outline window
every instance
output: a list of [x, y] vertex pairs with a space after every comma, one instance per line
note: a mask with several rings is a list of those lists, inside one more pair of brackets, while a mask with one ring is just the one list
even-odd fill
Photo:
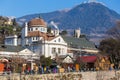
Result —
[[6, 43], [9, 44], [13, 44], [13, 40], [11, 39], [6, 39]]
[[35, 29], [38, 30], [38, 28]]
[[30, 31], [31, 31], [30, 27], [29, 30]]
[[32, 40], [38, 40], [38, 37], [33, 37]]
[[52, 48], [52, 52], [53, 54], [56, 53], [56, 48]]
[[62, 48], [62, 53], [64, 53], [64, 48]]
[[42, 32], [42, 27], [41, 30]]
[[38, 39], [36, 36], [36, 41]]
[[34, 36], [33, 39], [34, 40], [35, 40]]
[[58, 41], [59, 42], [62, 40], [59, 38]]
[[31, 31], [33, 31], [33, 28], [31, 28]]
[[44, 27], [43, 30], [44, 31], [45, 31]]
[[58, 52], [60, 55], [61, 51], [61, 48], [58, 48]]

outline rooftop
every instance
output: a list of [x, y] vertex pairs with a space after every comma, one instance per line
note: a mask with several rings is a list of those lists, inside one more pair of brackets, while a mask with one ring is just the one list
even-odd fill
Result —
[[24, 49], [25, 49], [25, 47], [19, 46], [6, 45], [0, 45], [0, 51], [13, 52], [18, 52]]
[[65, 41], [65, 43], [66, 41], [68, 45], [73, 48], [83, 48], [96, 49], [95, 46], [96, 45], [85, 38], [78, 38], [67, 36], [62, 36]]
[[28, 22], [29, 27], [31, 27], [35, 26], [40, 25], [44, 27], [46, 27], [45, 21], [41, 18], [34, 18], [36, 19], [32, 19], [32, 20]]

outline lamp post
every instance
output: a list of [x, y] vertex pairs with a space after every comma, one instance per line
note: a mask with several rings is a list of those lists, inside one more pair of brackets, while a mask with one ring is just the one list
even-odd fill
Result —
[[33, 50], [31, 50], [31, 44], [29, 44], [30, 49], [32, 52], [30, 56], [30, 60], [27, 61], [30, 61], [30, 68], [31, 66], [30, 70], [30, 74], [32, 74], [33, 66]]
[[33, 57], [32, 59], [33, 55], [32, 57], [33, 54], [31, 54], [31, 73], [32, 75], [33, 65]]
[[32, 59], [33, 55], [32, 57], [33, 54], [31, 54], [30, 57], [31, 59], [27, 61], [30, 61], [30, 74], [32, 74], [33, 66], [33, 57]]

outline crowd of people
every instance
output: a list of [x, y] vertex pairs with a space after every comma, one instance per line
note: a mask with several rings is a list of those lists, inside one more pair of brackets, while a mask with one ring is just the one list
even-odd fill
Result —
[[26, 66], [25, 68], [23, 67], [22, 73], [27, 74], [40, 74], [53, 73], [58, 73], [59, 72], [57, 67], [55, 65], [54, 67], [42, 66], [38, 65], [40, 66], [34, 66], [32, 70], [30, 66]]
[[[50, 65], [52, 66], [38, 65], [33, 65], [33, 67], [30, 66], [32, 65], [28, 65], [26, 64], [25, 66], [21, 66], [20, 73], [25, 74], [45, 74], [52, 73], [67, 72], [73, 72], [80, 71], [78, 72], [83, 71], [83, 72], [88, 71], [96, 71], [101, 70], [96, 67], [92, 67], [90, 68], [86, 66], [82, 67], [81, 68], [78, 64], [78, 67], [74, 66], [65, 66], [67, 67], [55, 65], [54, 66]], [[9, 65], [6, 65], [4, 68], [4, 74], [7, 74], [5, 73], [10, 74], [14, 72], [14, 70], [13, 66]], [[111, 68], [111, 67], [107, 70], [114, 70], [112, 69], [117, 70], [120, 69], [120, 67], [113, 66], [115, 67]]]

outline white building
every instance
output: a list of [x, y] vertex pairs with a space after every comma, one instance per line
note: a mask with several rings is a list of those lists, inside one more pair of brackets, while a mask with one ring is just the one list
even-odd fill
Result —
[[51, 56], [52, 58], [55, 57], [56, 54], [60, 55], [64, 55], [65, 54], [66, 56], [67, 50], [67, 44], [60, 35], [51, 35], [47, 33], [47, 26], [43, 19], [39, 18], [34, 18], [36, 19], [33, 19], [27, 23], [25, 23], [25, 25], [22, 30], [22, 46], [27, 46], [29, 47], [30, 45], [30, 49], [34, 51], [32, 52], [34, 52], [41, 55], [45, 55], [45, 57], [47, 57]]
[[37, 55], [28, 49], [24, 47], [20, 46], [8, 45], [0, 45], [0, 57], [20, 57], [26, 59], [27, 59], [31, 58], [32, 55], [32, 58], [36, 59], [40, 58], [36, 56], [39, 56]]
[[[53, 58], [57, 55], [69, 55], [70, 52], [75, 53], [73, 52], [75, 50], [80, 51], [84, 46], [84, 50], [86, 47], [86, 49], [90, 48], [88, 49], [92, 50], [90, 49], [95, 50], [95, 45], [85, 39], [80, 39], [79, 37], [80, 35], [80, 31], [76, 30], [77, 32], [75, 33], [78, 33], [79, 31], [79, 34], [76, 34], [76, 38], [74, 37], [69, 37], [61, 36], [59, 35], [59, 31], [58, 29], [52, 30], [52, 33], [47, 33], [47, 26], [43, 19], [41, 18], [35, 18], [30, 21], [25, 23], [22, 29], [21, 40], [16, 37], [18, 36], [10, 36], [6, 37], [5, 41], [5, 45], [12, 45], [16, 46], [21, 45], [21, 46], [29, 48], [30, 50], [39, 55], [44, 55], [46, 57], [52, 56], [50, 57]], [[72, 47], [74, 47], [74, 50], [73, 49]], [[87, 41], [88, 45], [86, 43]], [[82, 44], [81, 41], [82, 40]], [[71, 45], [73, 46], [70, 46]], [[78, 49], [75, 49], [76, 48]]]

